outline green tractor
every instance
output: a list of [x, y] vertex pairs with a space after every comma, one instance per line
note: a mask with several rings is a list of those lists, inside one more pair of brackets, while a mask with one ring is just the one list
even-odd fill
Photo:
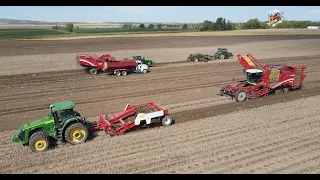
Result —
[[218, 48], [217, 52], [214, 54], [214, 57], [217, 59], [223, 60], [224, 59], [232, 59], [234, 55], [232, 53], [228, 52], [228, 49], [224, 48]]
[[152, 60], [146, 59], [142, 56], [141, 55], [137, 55], [135, 56], [131, 56], [134, 58], [132, 59], [139, 60], [144, 64], [148, 65], [150, 67], [154, 66], [154, 62]]
[[49, 148], [50, 144], [52, 138], [57, 141], [63, 142], [67, 142], [71, 144], [79, 144], [84, 142], [87, 140], [89, 132], [89, 123], [86, 118], [82, 118], [78, 112], [73, 110], [75, 104], [71, 101], [65, 101], [61, 102], [58, 102], [54, 104], [50, 105], [49, 115], [39, 120], [34, 121], [29, 123], [22, 126], [18, 129], [19, 133], [12, 136], [12, 141], [17, 143], [18, 142], [22, 142], [23, 145], [29, 145], [29, 146], [33, 152], [40, 152], [45, 151]]

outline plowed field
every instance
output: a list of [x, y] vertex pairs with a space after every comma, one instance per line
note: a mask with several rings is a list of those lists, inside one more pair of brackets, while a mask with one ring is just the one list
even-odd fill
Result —
[[[0, 148], [1, 152], [0, 173], [320, 173], [320, 167], [320, 131], [320, 71], [320, 36], [279, 36], [275, 42], [273, 36], [203, 37], [175, 37], [127, 38], [96, 40], [92, 39], [82, 40], [50, 41], [8, 41], [6, 46], [0, 42], [0, 63], [1, 67], [0, 90], [1, 104], [0, 108], [1, 136]], [[76, 103], [76, 109], [91, 121], [98, 120], [99, 113], [110, 114], [121, 112], [127, 103], [135, 104], [150, 101], [154, 101], [161, 106], [169, 109], [169, 113], [175, 118], [176, 123], [169, 127], [157, 127], [132, 131], [120, 136], [110, 137], [103, 132], [98, 132], [99, 136], [90, 139], [86, 143], [74, 146], [62, 143], [43, 153], [32, 153], [29, 147], [23, 147], [20, 143], [11, 143], [11, 137], [21, 125], [44, 116], [48, 113], [49, 103], [70, 99]], [[252, 53], [262, 64], [277, 63], [307, 66], [307, 78], [302, 89], [284, 94], [270, 96], [238, 103], [228, 98], [217, 95], [221, 86], [230, 82], [243, 79], [242, 66], [235, 60], [213, 61], [206, 63], [186, 62], [188, 54], [198, 52], [213, 53], [220, 45], [228, 48], [234, 53]], [[124, 77], [118, 77], [101, 73], [95, 76], [87, 74], [75, 64], [75, 53], [108, 53], [125, 56], [142, 52], [149, 55], [157, 63], [148, 74], [130, 74]]]

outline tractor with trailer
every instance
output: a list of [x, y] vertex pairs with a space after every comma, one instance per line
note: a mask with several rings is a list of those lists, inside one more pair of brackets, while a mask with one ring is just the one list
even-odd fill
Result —
[[61, 102], [57, 102], [54, 104], [50, 105], [49, 115], [43, 118], [29, 123], [24, 125], [18, 128], [19, 133], [12, 136], [12, 141], [17, 143], [21, 141], [23, 145], [29, 145], [32, 151], [36, 152], [40, 152], [45, 151], [49, 148], [52, 138], [56, 140], [56, 141], [65, 142], [75, 145], [85, 142], [87, 140], [90, 127], [90, 123], [86, 119], [81, 117], [80, 113], [74, 110], [75, 103], [71, 101], [65, 101]]
[[78, 54], [76, 57], [77, 64], [84, 68], [86, 72], [90, 74], [95, 75], [99, 73], [100, 72], [105, 72], [114, 74], [118, 76], [125, 76], [129, 73], [142, 73], [144, 74], [150, 71], [148, 65], [144, 64], [139, 60], [133, 60], [135, 59], [130, 60], [126, 58], [122, 60], [116, 60], [114, 57], [110, 56], [103, 56], [106, 58], [101, 58], [102, 56], [98, 57], [95, 55], [96, 56], [85, 54]]
[[189, 61], [195, 61], [193, 62], [203, 61], [207, 62], [208, 61], [218, 59], [222, 60], [225, 59], [231, 59], [233, 58], [233, 54], [230, 52], [228, 52], [228, 49], [224, 48], [218, 48], [218, 50], [213, 54], [215, 55], [203, 54], [198, 53], [194, 54], [190, 54], [188, 58], [186, 59]]
[[116, 114], [109, 118], [105, 114], [100, 114], [100, 118], [98, 122], [95, 127], [91, 128], [92, 131], [103, 130], [110, 136], [118, 135], [123, 134], [131, 129], [135, 127], [148, 127], [152, 124], [159, 124], [163, 126], [168, 126], [174, 123], [173, 116], [169, 115], [168, 110], [161, 107], [152, 101], [146, 103], [133, 105], [127, 104], [123, 112]]
[[268, 96], [272, 92], [276, 94], [286, 93], [292, 90], [300, 89], [304, 80], [306, 76], [305, 72], [306, 66], [292, 66], [281, 64], [269, 64], [264, 66], [259, 63], [253, 55], [247, 54], [246, 56], [242, 56], [238, 53], [237, 58], [244, 68], [244, 73], [247, 79], [222, 87], [220, 90], [220, 94], [221, 96], [225, 95], [229, 96], [234, 97], [237, 102], [244, 101], [248, 99], [258, 98], [262, 96]]
[[138, 60], [139, 60], [144, 64], [148, 65], [149, 67], [153, 67], [154, 65], [154, 61], [153, 61], [149, 59], [144, 59], [146, 58], [141, 55], [136, 55], [131, 57], [133, 57], [133, 59]]

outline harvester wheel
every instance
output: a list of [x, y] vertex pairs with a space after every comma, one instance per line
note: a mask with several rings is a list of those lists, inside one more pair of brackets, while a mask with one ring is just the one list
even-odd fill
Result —
[[88, 72], [93, 75], [96, 75], [98, 71], [97, 70], [96, 68], [90, 68]]
[[277, 88], [277, 90], [276, 88], [274, 92], [276, 93], [274, 94], [280, 94], [284, 92], [285, 91], [281, 88]]
[[220, 89], [220, 95], [223, 96], [224, 96], [224, 88]]
[[39, 152], [46, 151], [49, 147], [49, 138], [45, 132], [39, 131], [32, 134], [29, 140], [29, 145], [32, 151], [35, 152]]
[[86, 126], [81, 123], [77, 123], [70, 125], [65, 131], [65, 139], [68, 143], [73, 144], [73, 145], [82, 143], [86, 141], [88, 137], [88, 130]]
[[198, 62], [198, 58], [197, 57], [194, 61], [194, 62]]
[[147, 72], [147, 70], [145, 69], [141, 72], [144, 74], [148, 73]]
[[121, 76], [121, 72], [117, 70], [115, 73], [116, 76]]
[[240, 90], [235, 93], [235, 98], [237, 102], [245, 101], [247, 99], [247, 95], [245, 91], [244, 90]]
[[173, 124], [173, 120], [172, 116], [168, 115], [166, 115], [161, 121], [163, 126], [168, 126], [172, 124]]
[[221, 60], [222, 60], [226, 57], [224, 55], [220, 55], [219, 58]]
[[283, 87], [283, 93], [288, 93], [290, 89], [289, 87], [285, 87], [284, 89]]
[[127, 75], [127, 71], [123, 71], [121, 72], [122, 76], [126, 76]]

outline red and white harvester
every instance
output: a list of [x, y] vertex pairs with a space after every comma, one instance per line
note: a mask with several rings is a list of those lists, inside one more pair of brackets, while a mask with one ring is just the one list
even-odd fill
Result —
[[123, 112], [114, 115], [110, 118], [103, 114], [100, 114], [100, 119], [95, 127], [91, 128], [92, 131], [100, 130], [104, 130], [108, 134], [111, 136], [123, 134], [129, 130], [135, 127], [147, 127], [152, 124], [159, 123], [163, 126], [168, 126], [174, 123], [174, 120], [172, 116], [168, 114], [168, 110], [161, 107], [152, 101], [147, 103], [132, 105], [127, 104]]
[[264, 95], [266, 96], [272, 92], [276, 94], [286, 93], [290, 90], [300, 89], [304, 80], [306, 76], [304, 73], [306, 66], [292, 66], [281, 64], [269, 64], [264, 66], [259, 63], [253, 55], [247, 54], [246, 56], [242, 56], [238, 53], [237, 58], [244, 68], [244, 72], [246, 76], [246, 79], [235, 83], [231, 84], [225, 86], [220, 89], [220, 96], [226, 95], [234, 97], [237, 102], [244, 101], [247, 99], [251, 99], [260, 97]]

